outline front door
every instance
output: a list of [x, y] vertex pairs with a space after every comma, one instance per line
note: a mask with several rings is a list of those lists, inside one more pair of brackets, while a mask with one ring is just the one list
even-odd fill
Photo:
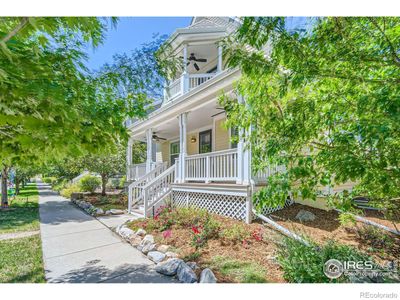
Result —
[[212, 150], [212, 131], [211, 129], [199, 133], [199, 153], [204, 153], [211, 152]]

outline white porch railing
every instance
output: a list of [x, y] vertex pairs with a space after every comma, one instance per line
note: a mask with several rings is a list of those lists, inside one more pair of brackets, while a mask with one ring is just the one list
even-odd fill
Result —
[[255, 182], [259, 182], [266, 181], [268, 178], [269, 177], [277, 173], [282, 173], [286, 172], [286, 169], [284, 165], [278, 165], [274, 164], [267, 167], [266, 169], [258, 171], [253, 174], [253, 178]]
[[189, 90], [191, 90], [201, 85], [215, 76], [215, 73], [208, 73], [204, 74], [190, 74], [189, 77]]
[[238, 160], [237, 149], [230, 149], [226, 150], [187, 156], [185, 162], [185, 180], [199, 181], [203, 181], [207, 182], [212, 181], [235, 181], [238, 177]]
[[132, 182], [128, 187], [128, 211], [131, 212], [132, 206], [135, 204], [140, 203], [143, 199], [143, 187], [150, 182], [155, 178], [165, 171], [167, 165], [166, 161], [165, 163], [157, 164], [153, 170], [138, 179], [137, 180]]
[[171, 185], [175, 180], [175, 166], [171, 166], [166, 170], [150, 182], [145, 186], [143, 187], [144, 209], [144, 217], [153, 216], [156, 210], [161, 204], [162, 200], [164, 200], [171, 192]]
[[129, 181], [134, 180], [138, 180], [138, 179], [146, 174], [146, 163], [142, 163], [138, 164], [130, 165], [128, 171], [128, 175], [127, 180]]
[[171, 101], [175, 98], [188, 92], [208, 81], [216, 75], [216, 73], [196, 74], [188, 74], [186, 73], [174, 81], [168, 86], [164, 90], [164, 103]]

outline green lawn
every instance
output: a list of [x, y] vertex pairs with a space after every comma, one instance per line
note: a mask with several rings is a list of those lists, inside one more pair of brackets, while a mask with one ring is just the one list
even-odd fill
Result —
[[37, 187], [35, 183], [32, 183], [27, 185], [21, 190], [19, 195], [15, 199], [11, 198], [9, 201], [10, 205], [10, 210], [2, 211], [0, 209], [0, 233], [6, 233], [24, 231], [32, 231], [40, 229], [39, 228], [38, 195]]
[[[40, 235], [38, 234], [33, 236], [21, 238], [2, 240], [0, 242], [0, 283], [21, 282], [37, 283], [38, 282], [45, 282]], [[32, 183], [21, 189], [20, 194], [14, 199], [9, 199], [10, 209], [8, 210], [0, 211], [0, 234], [16, 232], [31, 231], [39, 230], [39, 217], [38, 192], [36, 184]]]
[[35, 236], [0, 241], [0, 283], [36, 283], [45, 282], [44, 271], [43, 266], [40, 235], [33, 235]]

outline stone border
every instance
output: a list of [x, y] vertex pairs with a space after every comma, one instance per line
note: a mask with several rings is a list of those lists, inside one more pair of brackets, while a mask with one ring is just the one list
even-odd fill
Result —
[[104, 212], [104, 210], [100, 208], [94, 206], [90, 203], [86, 201], [77, 199], [72, 196], [74, 195], [71, 195], [71, 202], [83, 210], [88, 214], [95, 217], [99, 216], [108, 215], [117, 215], [124, 214], [124, 211], [117, 209], [111, 209]]
[[176, 276], [179, 281], [185, 283], [217, 283], [217, 279], [213, 273], [209, 268], [203, 269], [200, 274], [200, 278], [196, 275], [195, 270], [199, 270], [199, 268], [195, 262], [185, 262], [181, 259], [178, 258], [176, 253], [169, 251], [171, 246], [165, 245], [157, 245], [154, 241], [154, 237], [146, 232], [144, 229], [139, 229], [135, 232], [124, 224], [116, 227], [115, 232], [123, 239], [128, 242], [134, 247], [140, 251], [149, 258], [152, 262], [156, 264], [155, 270], [159, 273], [168, 276]]

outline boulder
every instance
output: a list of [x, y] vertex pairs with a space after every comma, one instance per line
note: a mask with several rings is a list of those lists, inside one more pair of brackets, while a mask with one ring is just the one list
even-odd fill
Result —
[[177, 258], [174, 258], [170, 259], [166, 260], [168, 261], [162, 262], [157, 264], [155, 270], [159, 273], [169, 276], [173, 276], [177, 274], [178, 267], [179, 267], [181, 263], [184, 263], [183, 260]]
[[159, 251], [163, 253], [169, 252], [168, 251], [170, 247], [171, 246], [165, 245], [161, 245], [157, 247], [157, 251]]
[[199, 269], [199, 268], [196, 262], [188, 262], [186, 263], [192, 270], [196, 271], [195, 270]]
[[124, 227], [119, 230], [119, 235], [125, 239], [130, 239], [135, 233], [134, 231], [129, 228], [125, 227]]
[[141, 228], [136, 231], [136, 235], [141, 236], [145, 236], [146, 235], [146, 231], [143, 229]]
[[142, 241], [141, 237], [135, 234], [135, 236], [134, 234], [131, 238], [130, 236], [129, 242], [132, 246], [136, 247], [136, 246], [140, 245], [141, 241]]
[[119, 209], [110, 209], [110, 213], [113, 215], [117, 215], [124, 214], [124, 211]]
[[98, 215], [96, 216], [103, 215], [104, 214], [104, 210], [100, 208], [96, 208], [95, 214]]
[[156, 244], [154, 243], [147, 243], [144, 245], [142, 245], [141, 251], [145, 254], [146, 254], [151, 251], [155, 251], [156, 249]]
[[295, 218], [300, 221], [302, 222], [313, 221], [315, 220], [316, 216], [312, 213], [310, 211], [304, 210], [300, 210], [297, 214]]
[[192, 283], [197, 282], [197, 276], [192, 269], [184, 262], [180, 264], [177, 270], [177, 274], [178, 280], [184, 283]]
[[147, 255], [151, 260], [157, 264], [158, 263], [164, 260], [165, 256], [166, 257], [164, 253], [157, 251], [149, 251]]
[[217, 280], [213, 272], [208, 268], [207, 268], [203, 270], [200, 275], [200, 283], [217, 283]]
[[154, 237], [151, 235], [147, 235], [143, 238], [142, 243], [144, 245], [150, 243], [154, 243]]
[[177, 258], [177, 254], [173, 252], [169, 251], [165, 253], [167, 257], [172, 258]]
[[105, 213], [105, 215], [111, 215], [111, 211], [109, 210], [108, 209]]

